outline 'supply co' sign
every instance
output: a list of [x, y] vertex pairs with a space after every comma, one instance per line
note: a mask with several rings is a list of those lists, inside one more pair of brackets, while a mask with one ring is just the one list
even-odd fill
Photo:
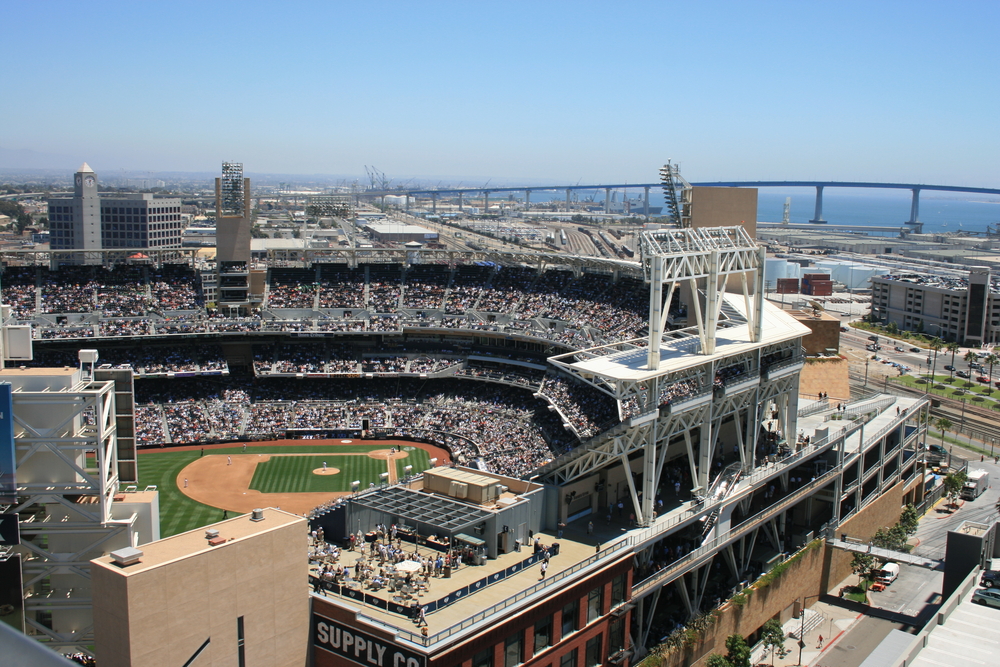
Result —
[[368, 634], [359, 631], [317, 614], [313, 614], [313, 629], [314, 645], [329, 652], [368, 667], [426, 667], [426, 660], [424, 656]]

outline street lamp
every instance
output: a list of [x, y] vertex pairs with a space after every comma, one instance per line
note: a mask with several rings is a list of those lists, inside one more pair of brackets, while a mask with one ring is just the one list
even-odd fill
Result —
[[815, 598], [817, 599], [822, 596], [820, 595], [803, 596], [803, 604], [800, 616], [801, 620], [800, 632], [799, 643], [798, 641], [799, 649], [798, 666], [801, 667], [802, 663], [802, 652], [805, 644], [804, 637], [804, 626], [806, 611], [806, 601], [811, 598]]

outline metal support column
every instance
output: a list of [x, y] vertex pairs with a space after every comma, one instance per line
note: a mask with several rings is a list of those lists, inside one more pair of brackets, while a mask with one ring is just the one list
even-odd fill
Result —
[[649, 340], [647, 366], [649, 370], [658, 370], [660, 361], [660, 346], [662, 341], [663, 319], [660, 312], [663, 308], [662, 295], [664, 258], [660, 256], [651, 257], [649, 328]]
[[568, 213], [570, 211], [571, 193], [570, 189], [568, 188], [566, 189], [565, 204], [565, 209]]
[[432, 211], [435, 215], [437, 212], [437, 207], [436, 209], [437, 199], [437, 193], [432, 193]]
[[722, 300], [720, 292], [724, 289], [724, 285], [720, 287], [719, 280], [721, 253], [717, 250], [713, 250], [709, 259], [708, 275], [706, 282], [706, 303], [704, 316], [705, 344], [700, 353], [708, 355], [715, 353], [719, 315]]
[[604, 209], [604, 213], [610, 213], [610, 188], [605, 188]]
[[644, 204], [643, 213], [645, 217], [649, 218], [649, 197], [650, 187], [645, 185], [644, 190]]

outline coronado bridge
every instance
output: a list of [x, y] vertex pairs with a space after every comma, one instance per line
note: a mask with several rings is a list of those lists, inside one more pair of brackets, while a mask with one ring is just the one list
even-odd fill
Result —
[[[825, 188], [854, 188], [910, 190], [912, 195], [909, 219], [904, 222], [908, 225], [919, 226], [919, 201], [921, 190], [976, 194], [1000, 195], [1000, 188], [989, 188], [947, 185], [842, 181], [788, 181], [724, 181], [691, 183], [692, 186], [773, 188], [809, 187], [816, 189], [815, 213], [811, 223], [821, 224], [827, 222], [823, 217], [823, 196]], [[583, 185], [524, 186], [410, 189], [368, 191], [360, 194], [367, 196], [382, 196], [389, 195], [406, 196], [408, 209], [409, 197], [431, 197], [434, 212], [438, 196], [459, 197], [460, 208], [464, 195], [478, 195], [484, 197], [487, 209], [490, 194], [499, 193], [524, 192], [526, 204], [530, 204], [531, 192], [565, 191], [568, 209], [572, 192], [582, 190], [605, 190], [604, 202], [606, 213], [610, 205], [611, 191], [620, 189], [643, 188], [643, 213], [648, 216], [650, 189], [663, 187], [661, 183], [649, 183], [597, 184]]]

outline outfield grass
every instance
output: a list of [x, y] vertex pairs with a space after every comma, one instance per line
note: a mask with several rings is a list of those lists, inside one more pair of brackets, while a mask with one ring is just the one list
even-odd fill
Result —
[[[221, 520], [223, 516], [223, 510], [194, 501], [184, 495], [176, 485], [176, 477], [182, 469], [200, 456], [200, 451], [172, 451], [167, 449], [139, 453], [139, 489], [155, 484], [159, 492], [161, 538], [194, 529]], [[345, 481], [347, 489], [333, 489], [349, 491], [350, 481], [361, 480], [365, 488], [368, 483], [363, 478], [342, 473], [338, 475], [326, 476], [312, 475], [312, 468], [321, 467], [323, 459], [332, 467], [344, 468], [333, 463], [334, 457], [340, 460], [353, 459], [360, 461], [368, 461], [378, 466], [378, 472], [385, 472], [385, 462], [365, 457], [338, 457], [342, 453], [364, 453], [376, 449], [385, 449], [382, 445], [338, 445], [329, 445], [326, 455], [291, 457], [278, 457], [274, 460], [300, 459], [319, 463], [308, 468], [303, 475], [304, 479]], [[305, 453], [314, 454], [325, 451], [318, 446], [257, 446], [249, 445], [246, 453], [279, 454]], [[429, 467], [429, 457], [424, 449], [412, 448], [408, 458], [395, 461], [398, 475], [402, 478], [404, 465], [412, 465], [415, 474]], [[243, 452], [242, 443], [231, 447], [213, 448], [208, 452], [213, 455], [239, 454]], [[289, 492], [299, 492], [307, 490], [330, 491], [326, 488], [306, 489], [299, 488]], [[272, 489], [257, 489], [266, 492], [280, 492]], [[373, 481], [377, 484], [379, 480], [376, 472]], [[258, 480], [255, 474], [253, 485]]]

